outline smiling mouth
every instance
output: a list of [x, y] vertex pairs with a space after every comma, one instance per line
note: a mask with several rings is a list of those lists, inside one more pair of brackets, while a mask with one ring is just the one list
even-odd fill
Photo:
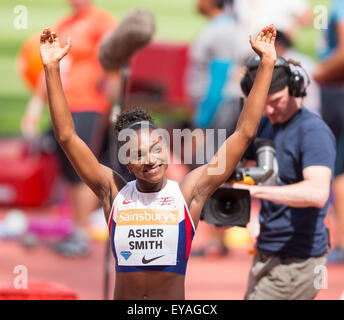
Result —
[[146, 169], [142, 172], [147, 173], [154, 172], [158, 171], [158, 170], [162, 165], [161, 163], [160, 165], [147, 169]]

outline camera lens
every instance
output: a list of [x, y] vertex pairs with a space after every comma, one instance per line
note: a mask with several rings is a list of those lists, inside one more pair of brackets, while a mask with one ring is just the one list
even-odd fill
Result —
[[226, 201], [225, 204], [225, 208], [224, 208], [226, 211], [231, 209], [232, 204], [231, 201]]
[[219, 226], [246, 226], [249, 220], [250, 214], [250, 196], [249, 191], [245, 190], [236, 190], [229, 188], [219, 188], [215, 193], [206, 203], [203, 210], [202, 215], [202, 219], [209, 223]]
[[[219, 215], [226, 216], [231, 215], [237, 211], [236, 208], [237, 207], [235, 199], [228, 199], [230, 198], [228, 197], [221, 197], [216, 200], [218, 200], [217, 205], [217, 210], [216, 210]], [[232, 201], [234, 200], [234, 202]]]

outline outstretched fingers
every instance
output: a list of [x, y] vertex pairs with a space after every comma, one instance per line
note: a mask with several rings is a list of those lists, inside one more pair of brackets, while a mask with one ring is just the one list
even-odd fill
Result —
[[49, 44], [51, 44], [58, 41], [58, 39], [56, 33], [50, 30], [50, 28], [46, 28], [48, 29], [44, 29], [41, 35], [40, 40], [41, 44], [51, 43]]
[[71, 36], [69, 36], [67, 40], [67, 44], [62, 48], [62, 51], [63, 55], [66, 55], [71, 47]]
[[257, 36], [256, 41], [262, 41], [264, 36], [264, 28]]
[[268, 29], [267, 42], [270, 43], [274, 43], [274, 42], [276, 38], [276, 30], [274, 26], [275, 25], [270, 25], [269, 27], [268, 25]]
[[270, 30], [269, 27], [265, 27], [264, 30], [264, 34], [262, 38], [262, 41], [267, 42], [269, 41]]
[[256, 41], [262, 41], [268, 43], [274, 43], [276, 38], [276, 30], [274, 26], [275, 25], [271, 25], [267, 26], [262, 29], [257, 36]]
[[271, 32], [269, 27], [266, 27], [264, 30], [264, 36], [262, 40], [267, 43], [270, 43], [271, 36]]
[[44, 29], [40, 37], [40, 43], [43, 44], [45, 43], [48, 38], [48, 30], [50, 29]]
[[51, 32], [49, 40], [50, 43], [52, 43], [56, 41], [57, 43], [58, 39], [58, 38], [55, 32]]

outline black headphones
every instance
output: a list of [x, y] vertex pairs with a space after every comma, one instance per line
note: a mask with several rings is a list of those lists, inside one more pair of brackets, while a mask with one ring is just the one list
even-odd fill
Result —
[[[289, 77], [288, 80], [289, 94], [294, 97], [304, 97], [307, 95], [306, 90], [310, 83], [309, 77], [307, 73], [300, 63], [290, 59], [288, 61], [282, 57], [278, 56], [275, 64], [274, 69], [279, 68], [284, 68], [286, 72]], [[248, 96], [252, 86], [253, 80], [253, 76], [251, 72], [258, 68], [260, 61], [260, 57], [256, 55], [249, 60], [246, 64], [245, 69], [245, 73], [241, 81], [241, 88], [244, 94]], [[297, 70], [291, 70], [290, 64], [296, 66], [302, 69], [307, 78], [307, 83], [306, 83], [303, 75]]]

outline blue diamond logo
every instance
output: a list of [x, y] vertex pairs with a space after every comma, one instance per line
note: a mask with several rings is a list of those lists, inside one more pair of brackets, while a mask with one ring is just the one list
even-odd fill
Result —
[[132, 254], [130, 251], [121, 251], [120, 254], [125, 260], [128, 260], [129, 258]]

